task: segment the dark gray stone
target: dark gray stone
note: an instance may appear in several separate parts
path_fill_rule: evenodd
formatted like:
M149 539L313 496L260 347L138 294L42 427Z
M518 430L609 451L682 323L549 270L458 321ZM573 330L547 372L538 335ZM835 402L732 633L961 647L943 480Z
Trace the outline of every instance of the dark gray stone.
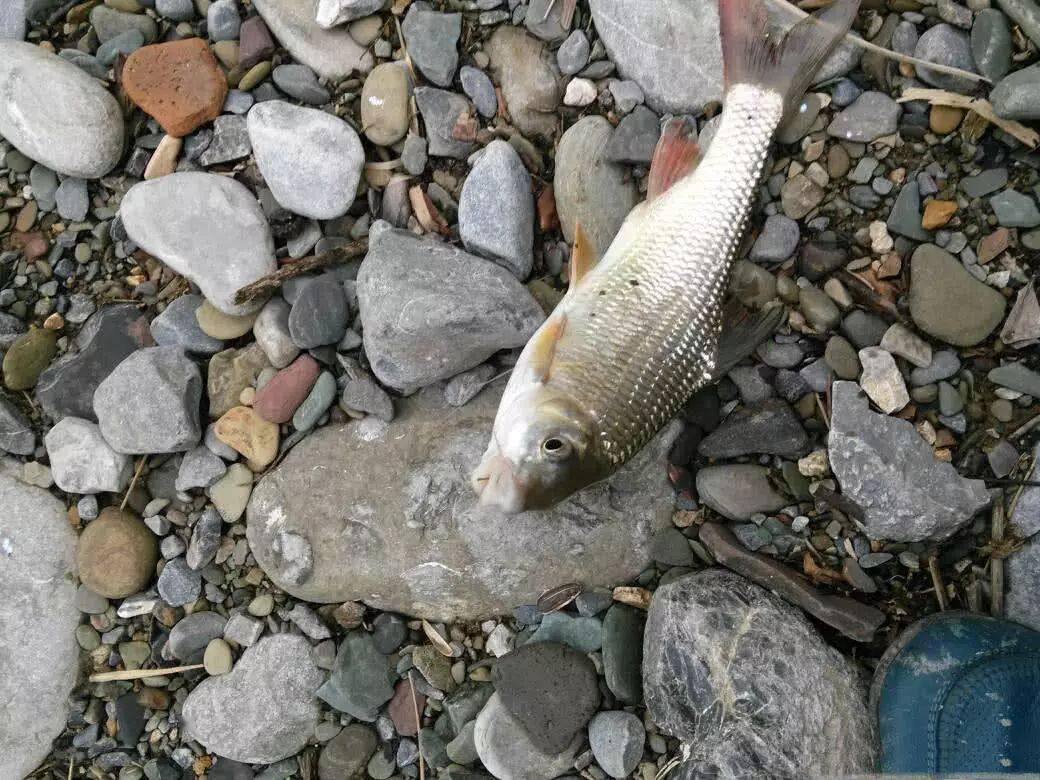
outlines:
M15 405L0 394L0 450L15 455L31 455L35 448L35 436L30 421Z
M225 114L216 118L213 124L213 136L211 142L198 158L201 166L210 166L228 162L248 156L252 150L245 116L229 115Z
M607 687L618 700L629 705L639 705L643 699L643 692L641 674L643 654L643 637L646 615L642 610L623 604L613 604L607 611L603 622L602 645L603 670Z
M191 569L183 557L178 557L167 562L157 581L157 589L160 596L169 606L176 607L191 603L197 600L201 594L201 574Z
M788 404L779 399L769 399L735 411L713 432L702 441L698 449L701 455L714 459L731 458L754 453L773 454L792 459L802 456L808 451L809 440L797 417Z
M588 62L590 51L590 45L586 34L581 30L573 30L557 50L557 63L561 72L567 76L573 76L583 69Z
M411 5L401 27L410 57L419 70L429 81L442 87L450 87L458 64L457 46L462 30L462 16L458 13L439 13L428 3L420 0Z
M890 135L896 132L902 109L893 99L883 92L869 91L863 93L849 106L837 114L827 129L828 134L842 140L861 143L868 143L880 137Z
M867 705L863 672L824 642L799 609L737 575L722 569L712 569L682 577L658 589L650 606L644 643L643 679L649 714L663 732L677 737L689 752L678 777L716 776L725 777L841 776L873 771L878 748L874 722ZM825 731L835 742L818 738Z
M940 23L931 27L921 35L914 52L914 56L929 62L950 66L971 72L977 73L968 34L948 24ZM920 66L917 70L918 77L926 83L939 88L963 93L970 92L975 85L973 81L964 77L943 73Z
M196 317L196 312L205 299L198 295L188 294L179 297L173 301L151 322L150 331L155 343L161 346L179 346L188 352L204 355L212 355L223 349L223 341L212 337L203 332Z
M353 631L347 634L340 646L332 673L326 682L317 689L317 696L334 708L361 720L373 721L382 705L389 701L394 692L388 658L377 650L372 636L364 632Z
M202 655L210 641L223 636L228 620L215 612L207 610L187 615L178 622L169 633L168 650L172 657L185 663L196 663L201 662Z
M1008 180L1008 170L1004 168L995 168L982 171L978 174L962 178L959 183L962 190L971 198L978 198L998 191L1006 187Z
M325 274L304 287L293 304L289 315L288 326L293 343L301 349L309 349L339 342L343 336L349 323L349 307L345 291L338 277L333 274Z
M460 72L460 79L463 89L481 115L488 118L494 117L498 110L498 97L493 83L485 72L471 66L463 66Z
M765 468L751 464L728 464L701 468L696 474L696 486L699 497L704 504L730 520L748 520L752 514L774 512L788 503L771 485Z
M1006 75L1011 66L1012 41L1010 29L1005 15L994 8L984 8L977 11L971 28L970 41L973 56L979 72L995 83ZM991 93L991 99L995 93Z
M621 120L615 129L606 148L606 158L613 162L646 165L650 163L660 136L660 120L654 112L644 106L638 106Z
M191 538L186 551L186 562L191 569L200 570L212 562L219 548L223 522L220 513L212 506L206 509L199 518L192 530Z
M430 87L419 87L414 92L416 103L426 125L429 155L465 159L471 153L474 145L472 141L455 139L453 132L459 117L467 113L472 113L472 107L467 99L452 92Z
M352 780L365 777L365 768L369 759L375 751L378 743L375 732L365 724L355 723L349 725L323 747L318 762L318 780Z
M921 200L919 186L916 181L909 181L904 184L897 197L887 221L887 227L890 232L920 242L929 241L931 237L930 232L924 230L921 224Z
M645 738L645 729L639 717L632 713L623 711L604 711L594 716L589 724L589 738L591 750L599 766L612 778L627 778L633 773L642 757Z

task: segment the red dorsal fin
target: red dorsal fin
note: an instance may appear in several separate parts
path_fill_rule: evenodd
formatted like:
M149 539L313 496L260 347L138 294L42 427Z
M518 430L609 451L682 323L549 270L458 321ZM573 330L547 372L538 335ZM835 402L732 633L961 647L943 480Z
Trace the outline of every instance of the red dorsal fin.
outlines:
M666 123L656 147L650 169L648 191L648 200L652 200L665 192L676 182L694 170L699 160L700 150L696 138L696 126L690 119L674 118Z

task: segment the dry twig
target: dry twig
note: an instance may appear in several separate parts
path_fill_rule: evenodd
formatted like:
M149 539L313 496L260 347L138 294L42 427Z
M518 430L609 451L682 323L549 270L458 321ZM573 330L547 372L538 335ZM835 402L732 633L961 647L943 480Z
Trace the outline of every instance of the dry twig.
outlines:
M990 569L991 577L991 615L995 617L1002 617L1004 609L1004 561L1002 556L992 555ZM1003 490L998 490L994 500L991 518L991 539L994 550L999 549L1004 541L1005 528L1004 499Z
M89 676L89 682L126 681L157 677L197 670L204 668L203 664L188 665L174 667L151 669L121 670L109 672L96 673Z
M241 305L256 300L273 292L289 279L299 276L313 270L349 261L364 254L367 250L367 241L356 241L347 245L334 248L327 252L300 260L284 266L274 272L240 288L235 294L234 303Z

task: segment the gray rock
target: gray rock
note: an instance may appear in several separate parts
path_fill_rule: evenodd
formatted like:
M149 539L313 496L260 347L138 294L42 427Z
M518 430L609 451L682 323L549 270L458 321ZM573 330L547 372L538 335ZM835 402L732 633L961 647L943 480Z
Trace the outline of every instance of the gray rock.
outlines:
M26 12L24 0L11 0L0 7L0 39L10 39L21 41L24 37L26 29Z
M104 492L121 493L130 480L132 469L131 458L115 451L106 443L97 424L90 421L74 417L65 417L50 430L44 438L53 478L58 487L68 493L81 494L91 494Z
M242 613L235 613L228 620L223 633L223 638L242 647L250 647L258 641L264 629L264 624L260 621Z
M181 460L174 488L179 492L185 492L197 488L205 488L210 486L226 473L227 468L221 458L204 445L200 445L185 453Z
M635 185L627 169L609 160L606 154L606 148L613 134L613 128L605 118L598 116L586 116L568 128L561 139L557 150L554 180L554 192L562 230L567 241L573 243L575 222L580 222L588 236L598 257L603 256L628 214L636 204L637 196Z
M1032 228L1040 225L1040 213L1034 200L1027 195L1008 189L990 198L990 204L1000 224L1006 227Z
M0 38L0 135L28 157L63 175L85 178L97 178L104 175L117 165L123 153L124 124L119 104L103 86L70 62L30 43ZM97 7L95 11L112 9Z
M135 184L124 197L119 211L125 230L133 241L197 285L210 303L227 314L242 315L259 308L257 304L239 305L232 300L238 289L276 270L273 239L264 215L250 191L233 179L209 173L182 172ZM215 257L222 258L219 264L211 260Z
M1040 111L1037 107L1040 94L1040 66L1034 65L1015 72L1000 80L989 96L998 116L1008 119L1023 120L1032 120L1040 118Z
M155 343L161 346L178 346L188 352L203 355L212 355L223 349L223 342L204 333L198 323L196 312L205 300L199 295L186 294L172 301L150 324L150 331Z
M26 327L24 322L19 318L7 313L0 312L0 351L7 351L18 338L26 332Z
M176 607L192 603L198 599L202 592L201 574L188 566L184 557L177 557L168 561L160 574L156 585L159 596L171 607ZM172 539L178 537L166 537Z
M706 505L730 520L748 520L752 514L776 511L787 503L784 497L775 491L768 479L766 468L750 464L730 464L701 468L696 474L696 488L701 501Z
M557 63L560 70L565 76L573 76L583 69L588 62L591 48L586 34L581 30L573 30L557 50Z
M613 162L646 165L651 161L660 136L660 120L654 112L644 106L637 106L633 111L622 119L614 130L605 152L607 159Z
M750 251L750 260L757 262L782 262L792 255L797 247L800 237L800 230L797 222L789 217L779 214L774 214L767 218L759 235Z
M552 0L530 0L524 21L526 28L539 39L553 44L565 40L568 31L562 26L562 4L552 2Z
M556 112L562 98L561 81L553 56L547 46L521 29L502 24L484 46L490 58L492 71L502 91L504 101L515 126L526 136L532 138L538 136L548 139L554 136L558 123Z
M546 752L536 747L521 724L502 703L500 696L496 693L488 701L478 716L474 733L474 740L476 751L484 767L496 777L506 780L538 780L542 778L556 777L570 770L583 739L579 733L562 752Z
M241 20L235 0L215 0L206 11L207 27L207 34L211 41L237 40L240 34Z
M1040 374L1030 369L1022 362L1012 362L1000 366L989 371L986 377L994 384L1036 397L1040 397Z
M87 184L85 180L73 177L66 177L57 188L55 195L56 208L60 216L64 219L75 222L82 221L86 217L89 207L89 198Z
M224 636L228 620L214 611L207 610L186 615L174 625L169 634L167 649L172 657L185 663L200 663L203 652L211 640Z
M339 780L364 777L367 762L377 748L377 738L373 730L364 724L354 723L345 728L325 745L318 760L318 780Z
M869 346L878 346L890 326L878 316L857 309L849 313L842 322L841 329L857 349Z
M314 219L335 219L345 214L355 198L364 161L364 154L358 134L345 122L323 111L295 106L283 101L267 101L254 106L247 118L248 129L258 166L273 194L281 205L292 212Z
M299 355L300 349L293 343L289 329L290 306L283 298L276 297L267 302L255 320L253 328L254 337L273 367L280 369L286 367Z
M602 622L596 617L576 617L561 611L545 614L534 634L529 639L528 644L547 642L560 643L585 653L594 652L600 649L602 644Z
M645 738L645 729L639 717L629 712L621 711L603 711L593 717L589 724L589 740L592 753L600 767L612 778L627 778L633 773L642 757Z
M312 738L320 716L320 708L314 694L325 676L311 659L309 642L303 637L282 634L265 638L245 651L230 674L204 679L188 696L184 703L183 718L185 731L214 754L245 763L271 763L293 755L302 749Z
M340 406L346 411L358 412L372 415L386 422L390 422L394 416L393 400L370 376L360 370L348 375L343 386L343 391L340 401Z
M293 98L312 105L321 105L328 102L331 98L331 94L328 89L320 85L314 72L306 66L297 64L287 64L276 67L272 73L272 77L277 87Z
M147 43L154 43L158 37L158 25L153 18L145 14L136 14L123 12L105 5L100 5L92 9L89 16L90 23L99 40L104 43L120 35L129 30L136 30L140 32Z
M416 103L426 125L428 144L428 152L431 156L452 157L465 160L473 149L473 141L455 139L453 133L457 120L464 114L472 114L472 108L468 100L452 92L430 87L420 87L414 91Z
M959 371L961 363L955 351L947 349L934 351L932 360L927 368L913 368L910 378L912 386L918 387L934 383L952 377Z
M447 403L451 406L463 406L474 398L496 375L495 367L487 363L452 377L444 386L444 396Z
M1040 8L1034 0L999 0L998 5L1022 30L1035 44L1040 45Z
M427 1L419 0L410 6L401 27L410 57L424 77L441 87L450 87L458 64L457 46L462 30L462 16L458 13L438 13Z
M314 433L254 488L249 509L248 538L255 557L274 582L299 598L324 603L360 599L376 608L441 620L502 614L521 604L532 604L547 587L578 580L588 587L626 582L648 565L651 534L669 523L673 501L659 465L669 442L667 433L646 448L607 484L594 486L549 512L531 512L509 518L477 506L468 478L485 448L499 393L488 390L462 408L447 408L437 388L400 402L396 419L388 426L328 427ZM309 552L314 561L307 579L291 577L297 566L290 545ZM396 476L400 462L411 464L404 485ZM417 525L425 529L421 535L407 529Z
M159 15L176 22L191 21L195 16L195 10L192 0L155 0L155 10Z
M520 157L510 144L502 140L494 140L487 146L473 166L463 186L459 202L459 228L460 236L467 250L492 260L506 268L522 281L529 277L533 264L533 232L535 212L530 177Z
M361 720L370 721L374 720L381 706L391 699L394 693L387 657L377 650L372 635L361 631L354 631L347 634L340 646L330 678L316 691L317 696L336 709Z
M94 410L106 441L118 452L126 454L148 454L184 451L193 448L201 439L199 412L203 383L199 368L177 347L152 347L137 351L120 363L98 387L94 395Z
M916 181L908 181L901 188L886 223L888 231L922 243L931 239L931 234L921 226L921 199L919 186Z
M495 264L480 259L445 244L424 240L404 231L384 230L370 240L369 251L359 271L357 289L360 312L364 328L365 349L375 375L385 384L407 393L438 380L447 378L483 362L496 351L524 345L545 317L539 305L509 272Z
M41 211L47 212L54 211L56 204L55 195L58 185L57 175L53 171L38 163L32 167L29 177L29 182L32 189L33 197Z
M21 464L9 458L0 459L0 547L3 551L0 569L0 590L5 596L0 602L0 657L4 657L4 674L0 679L0 698L4 703L0 719L0 777L25 778L40 765L52 750L52 741L63 732L69 712L69 697L77 682L79 650L73 634L81 617L76 606L75 563L76 535L67 519L64 504L42 489L27 485L20 480Z
M1004 77L1010 69L1012 48L1011 32L1005 15L996 9L984 8L977 11L971 28L970 41L973 56L979 72L995 83ZM990 95L992 100L996 91Z
M931 27L921 35L914 52L915 57L930 62L954 67L971 72L976 72L969 36L965 32L945 23L940 23ZM938 72L932 69L921 67L917 69L918 77L923 81L938 88L960 92L969 92L976 83L963 77Z
M378 12L386 5L386 0L318 0L316 15L317 23L322 27L328 29L365 17Z
M133 305L117 304L102 307L88 319L77 335L75 342L78 350L59 359L42 372L36 386L36 396L47 415L56 421L68 415L96 421L93 403L96 389L124 359L138 349L152 344L147 318Z
M1020 538L1027 538L1040 531L1040 486L1028 486L1023 488L1022 492L1009 519L1010 523ZM1040 456L1040 441L1033 448L1033 457Z
M317 0L257 0L253 4L273 34L297 61L311 68L321 76L332 81L341 81L356 72L367 73L373 66L373 56L353 39L346 28L324 29L316 20Z
M324 345L337 343L345 333L349 317L349 308L344 288L335 274L325 274L303 288L299 296L293 304L288 319L288 328L294 344L302 349L309 349Z
M210 143L200 155L198 159L199 164L203 166L210 166L232 161L248 156L251 152L251 145L245 117L226 114L215 118L213 125L213 134Z
M413 135L409 135L405 140L403 149L401 155L402 162L410 175L417 176L421 175L425 170L428 161L427 142L425 138Z
M862 143L868 143L880 137L890 135L896 132L899 118L902 112L900 105L883 92L868 91L863 93L850 105L837 114L826 130L830 136L847 141Z
M610 606L603 621L602 648L603 672L608 689L622 703L631 705L640 704L643 699L642 683L640 674L642 666L645 613L631 606L615 603Z
M930 336L956 346L972 346L986 339L1002 321L1007 303L997 291L970 275L956 257L930 243L917 247L911 259L911 282L909 298L910 313L916 325Z
M641 89L634 81L613 79L608 86L617 110L620 114L628 114L638 105L643 104L645 97Z
M644 644L643 678L649 714L663 732L678 737L690 753L678 772L681 777L715 776L724 777L842 776L873 771L878 748L874 721L867 705L863 672L824 642L799 609L733 573L716 568L680 578L658 589L650 606ZM837 742L821 741L817 735L826 732Z
M307 396L294 413L292 419L292 425L298 431L306 431L314 427L334 401L337 390L336 381L332 374L324 370L318 377Z
M4 396L0 395L0 451L16 455L31 455L35 448L35 436L30 422L20 410Z
M698 449L701 455L712 459L731 458L755 453L772 454L794 460L808 452L809 440L797 417L788 404L779 399L770 399L733 412L715 431L703 439Z
M141 31L137 29L130 29L110 39L98 47L95 59L76 50L63 50L58 55L65 57L96 77L107 78L107 68L113 64L120 54L126 56L144 45L144 37ZM76 55L68 56L65 51L76 51Z
M1040 602L1037 598L1037 594L1040 590L1040 537L1034 536L1025 545L1010 556L1005 563L1005 569L1008 587L1005 599L1005 617L1015 621L1040 631Z
M843 496L859 505L864 515L860 520L870 538L898 541L940 541L948 538L989 504L989 497L982 480L970 480L959 476L951 464L936 460L930 447L908 421L871 412L866 398L853 382L835 382L832 387L832 424L828 440L830 465L841 486Z
M960 180L960 188L971 198L977 198L1003 189L1008 184L1008 172L1006 168L994 168L985 170L975 175L965 177Z
M498 110L498 97L493 83L485 72L471 66L463 66L460 72L460 80L464 91L473 102L478 112L483 116L489 118L494 117Z

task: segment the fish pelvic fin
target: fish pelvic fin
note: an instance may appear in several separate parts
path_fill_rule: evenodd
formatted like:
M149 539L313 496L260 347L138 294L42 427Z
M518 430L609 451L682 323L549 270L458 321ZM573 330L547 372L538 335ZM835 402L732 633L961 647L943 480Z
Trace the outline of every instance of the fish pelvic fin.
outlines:
M543 384L548 383L556 355L557 346L564 333L567 322L566 314L558 313L549 318L532 338L529 344L531 351L529 356L531 371L536 380Z
M651 201L665 192L676 182L688 175L696 168L700 158L700 148L697 142L696 125L688 118L672 118L666 122L654 152L649 173L647 200Z
M569 273L569 283L568 294L576 289L577 285L598 262L595 249L580 222L576 221L574 234L575 238L572 249Z
M775 92L784 98L785 116L794 110L822 64L848 32L858 12L859 0L837 0L821 11L798 22L784 34L770 33L765 0L719 0L719 15L726 91L738 84L752 85Z

